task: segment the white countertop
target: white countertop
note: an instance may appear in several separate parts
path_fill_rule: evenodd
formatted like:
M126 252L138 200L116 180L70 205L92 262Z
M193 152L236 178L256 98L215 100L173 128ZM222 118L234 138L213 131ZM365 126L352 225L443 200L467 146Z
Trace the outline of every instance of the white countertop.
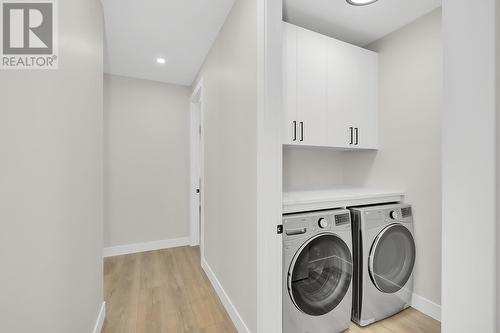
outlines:
M381 190L368 188L343 186L325 190L283 192L283 214L290 213L328 209L340 208L345 207L403 201L404 193L400 191L386 190Z

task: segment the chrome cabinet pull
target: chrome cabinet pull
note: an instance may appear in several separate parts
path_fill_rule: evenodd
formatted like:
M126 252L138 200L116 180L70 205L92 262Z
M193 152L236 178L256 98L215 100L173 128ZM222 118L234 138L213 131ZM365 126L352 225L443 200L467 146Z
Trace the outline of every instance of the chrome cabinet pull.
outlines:
M355 134L356 132L355 137L355 145L358 145L359 143L359 128L355 128Z
M354 140L353 137L353 127L349 127L350 133L350 140L349 144L352 145Z
M297 121L293 121L294 132L293 137L293 141L296 141L297 139Z
M304 140L304 122L300 122L301 132L301 137L300 141L303 142Z

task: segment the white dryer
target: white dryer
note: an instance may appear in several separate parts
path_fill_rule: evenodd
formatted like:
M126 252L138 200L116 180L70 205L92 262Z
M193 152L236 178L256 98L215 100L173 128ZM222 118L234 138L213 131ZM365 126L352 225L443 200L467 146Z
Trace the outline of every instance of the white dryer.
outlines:
M412 211L411 205L397 204L351 208L351 214L353 229L353 245L354 263L353 286L353 305L352 320L361 326L365 326L395 314L410 306L413 288L413 271L416 255Z
M350 214L349 210L343 209L286 215L283 218L283 333L339 333L348 328L350 324L352 303L352 238Z

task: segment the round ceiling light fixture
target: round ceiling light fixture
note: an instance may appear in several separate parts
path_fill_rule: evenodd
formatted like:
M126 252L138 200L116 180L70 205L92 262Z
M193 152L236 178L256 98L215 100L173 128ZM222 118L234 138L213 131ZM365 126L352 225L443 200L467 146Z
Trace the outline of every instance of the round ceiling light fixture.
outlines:
M166 63L166 59L162 57L160 57L156 59L157 63L160 64L164 64Z
M346 0L347 2L348 3L354 6L363 6L372 4L378 1L379 0Z

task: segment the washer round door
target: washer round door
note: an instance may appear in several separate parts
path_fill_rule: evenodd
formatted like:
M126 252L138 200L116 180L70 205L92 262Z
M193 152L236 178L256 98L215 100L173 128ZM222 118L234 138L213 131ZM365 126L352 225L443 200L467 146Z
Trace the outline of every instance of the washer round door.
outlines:
M370 276L375 286L383 293L393 293L397 292L403 288L411 277L415 263L416 253L414 238L408 229L404 226L400 224L391 224L380 232L373 243L369 258L369 270Z
M295 256L290 267L288 275L288 288L290 296L296 307L301 311L312 316L320 316L328 313L337 307L343 299L348 291L351 283L353 270L352 263L352 257L350 249L342 239L333 234L321 234L312 238L301 247Z

